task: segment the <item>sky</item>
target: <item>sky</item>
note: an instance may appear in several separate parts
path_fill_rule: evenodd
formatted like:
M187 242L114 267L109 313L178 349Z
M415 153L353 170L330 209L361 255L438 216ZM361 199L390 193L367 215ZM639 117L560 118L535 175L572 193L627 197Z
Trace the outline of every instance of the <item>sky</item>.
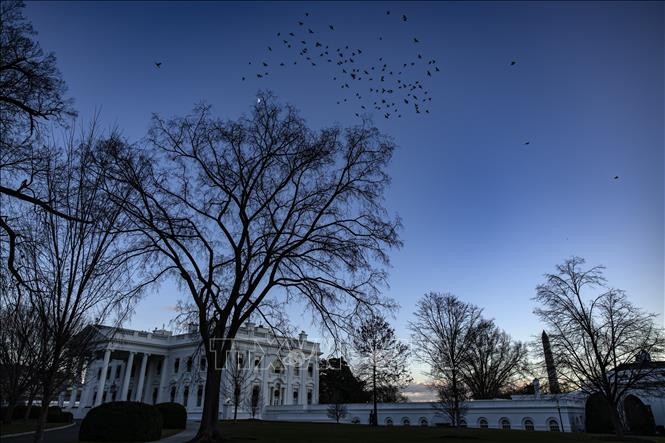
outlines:
M589 265L604 264L610 285L624 290L636 305L662 316L665 304L664 275L664 120L665 15L663 2L244 2L28 2L25 13L33 23L43 49L54 52L82 122L99 113L102 125L119 128L129 140L139 140L146 135L152 113L168 116L184 115L200 102L211 104L217 116L233 119L251 110L259 90L267 90L298 108L312 128L357 124L358 101L331 79L340 67L319 62L316 67L306 65L293 49L285 48L275 33L301 32L310 27L323 44L363 49L359 59L377 62L379 57L392 66L414 61L420 52L425 60L435 59L441 71L423 80L430 95L429 114L405 110L401 119L372 113L376 126L398 144L389 171L393 181L386 195L386 208L402 217L404 247L391 252L390 286L385 292L402 306L391 321L405 340L417 299L428 291L451 292L480 307L515 339L530 340L543 329L533 312L536 285L559 263L573 255L585 257ZM169 323L177 300L185 298L173 284L165 284L139 302L127 327L149 330ZM267 61L271 75L256 79L257 64ZM314 330L304 319L299 328Z

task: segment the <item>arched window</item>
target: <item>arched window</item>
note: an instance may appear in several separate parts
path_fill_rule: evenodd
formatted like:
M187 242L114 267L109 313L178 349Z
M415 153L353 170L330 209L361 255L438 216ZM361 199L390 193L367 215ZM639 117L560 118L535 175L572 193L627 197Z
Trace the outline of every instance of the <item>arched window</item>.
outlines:
M509 420L506 418L502 418L500 421L501 429L505 430L509 430L511 429L511 425Z
M273 366L274 366L274 372L275 374L279 374L283 372L283 366L280 360L276 360Z
M467 428L467 424L465 420L461 419L463 420L460 420L459 425L460 428Z
M408 417L404 417L402 420L402 425L405 426L410 426L410 419Z
M487 429L488 427L488 423L487 419L483 418L480 418L478 424L479 422L479 427L482 429Z
M389 417L388 416L385 420L386 427L387 426L392 426L393 424L393 420Z
M188 386L184 388L183 399L183 404L186 408L187 407L189 398L189 388Z
M534 431L534 424L532 420L530 419L525 419L523 423L524 429L527 431Z
M176 388L174 385L171 389L170 394L170 399L171 403L173 403L175 402L176 392Z
M422 417L421 419L420 417L420 426L428 426L429 424L428 425L428 420L426 418Z
M559 423L554 419L550 419L548 422L549 430L552 432L560 432Z

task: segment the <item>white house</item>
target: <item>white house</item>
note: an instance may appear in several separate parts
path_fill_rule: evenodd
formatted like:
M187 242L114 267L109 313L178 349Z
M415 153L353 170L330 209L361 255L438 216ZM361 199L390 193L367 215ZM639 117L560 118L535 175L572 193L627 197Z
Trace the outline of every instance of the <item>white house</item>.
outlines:
M62 398L68 401L66 405L78 419L83 417L90 408L103 402L129 400L156 403L170 401L181 403L186 406L190 419L201 417L207 361L200 347L200 339L197 333L175 335L163 330L147 332L101 326L98 331L103 337L95 354L95 358L86 370L81 383L70 388ZM232 346L234 358L241 360L250 373L246 378L247 392L256 389L260 394L261 406L276 405L289 405L303 407L318 403L319 376L317 363L320 357L319 344L308 340L304 331L296 338L275 336L269 329L249 323L240 329ZM221 414L228 414L230 399L223 388L220 393ZM222 378L222 386L228 383L229 374L225 371ZM248 414L248 408L241 404L240 414Z

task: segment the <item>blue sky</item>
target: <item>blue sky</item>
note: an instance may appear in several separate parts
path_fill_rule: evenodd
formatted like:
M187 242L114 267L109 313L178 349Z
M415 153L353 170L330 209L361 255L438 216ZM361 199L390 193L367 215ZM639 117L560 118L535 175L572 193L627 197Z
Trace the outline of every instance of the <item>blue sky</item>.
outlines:
M388 2L272 2L30 2L25 9L45 50L54 51L80 116L87 121L98 111L105 126L118 126L129 139L138 140L146 134L152 112L168 116L185 114L199 101L210 103L219 117L234 118L250 110L258 90L267 89L299 108L312 127L355 124L356 107L335 104L341 95L329 66L289 65L258 81L247 62L292 60L274 34L298 29L297 21L304 19L320 35L333 23L336 31L325 34L330 45L348 44L363 49L363 55L398 64L415 59L416 53L436 60L442 71L426 83L433 98L429 114L406 113L400 120L375 117L376 126L394 138L398 146L390 170L393 181L387 196L387 207L402 217L404 248L393 252L388 293L403 306L393 322L403 337L417 298L427 291L450 291L480 306L516 339L528 340L542 329L532 312L534 287L568 255L584 256L590 264L606 264L609 283L626 290L633 301L647 311L664 313L664 274L664 6L662 2L517 3ZM139 304L128 326L148 330L169 322L179 295L175 286L166 284Z

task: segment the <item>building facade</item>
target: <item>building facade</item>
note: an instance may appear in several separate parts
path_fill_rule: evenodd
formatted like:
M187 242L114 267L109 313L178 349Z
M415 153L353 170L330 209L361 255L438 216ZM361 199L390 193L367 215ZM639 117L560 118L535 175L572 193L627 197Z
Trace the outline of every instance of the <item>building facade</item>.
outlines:
M78 418L83 418L89 409L104 402L130 400L154 404L168 401L181 403L187 408L189 419L197 419L202 413L207 362L197 332L176 335L164 330L148 332L100 326L99 331L101 338L94 359L88 367L80 384L71 387L61 398L64 404ZM307 340L307 336L303 331L297 338L276 336L267 328L249 323L241 329L233 341L228 360L243 368L242 373L222 370L222 388L220 392L220 418L228 418L236 403L231 386L240 381L243 388L238 404L239 417L253 416L260 418L265 406L286 405L305 408L318 403L319 376L317 363L321 354L318 343ZM254 393L255 403L252 408L251 394Z

